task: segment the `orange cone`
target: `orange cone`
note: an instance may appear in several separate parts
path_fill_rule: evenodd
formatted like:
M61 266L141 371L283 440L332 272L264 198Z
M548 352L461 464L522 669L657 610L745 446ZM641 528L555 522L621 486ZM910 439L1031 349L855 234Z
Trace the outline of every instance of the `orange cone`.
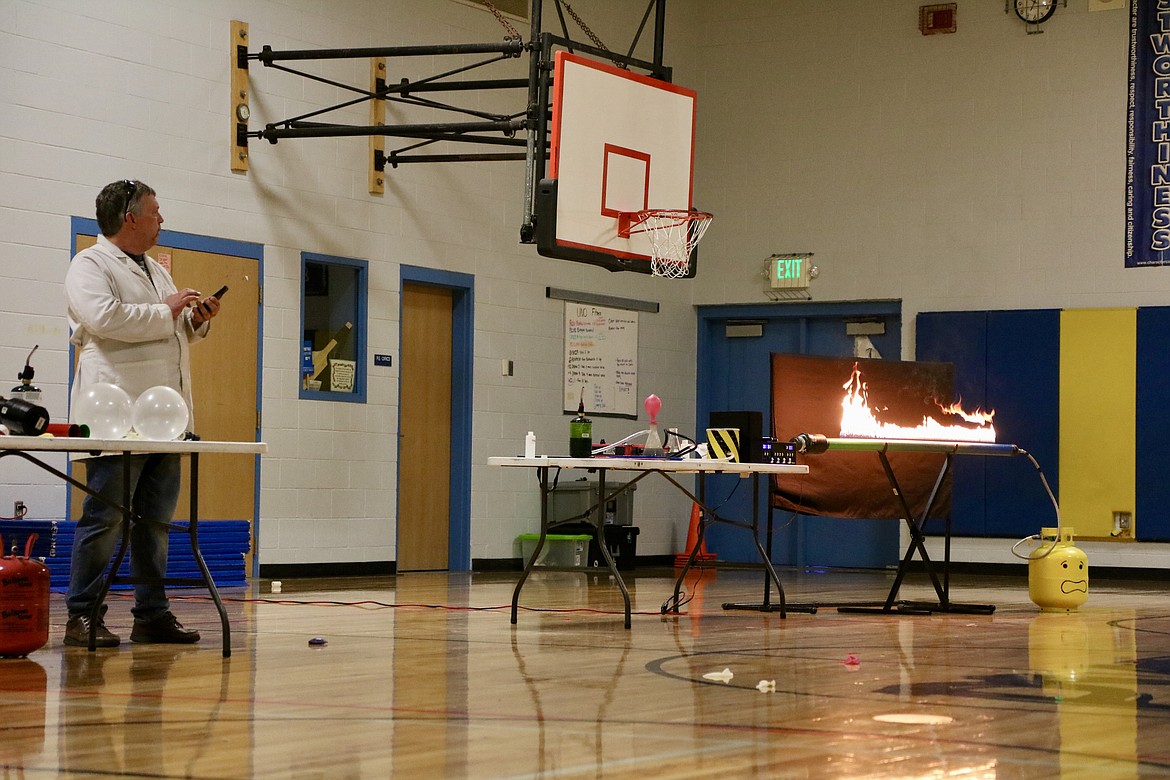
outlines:
M674 565L679 568L685 565L692 551L698 543L698 536L700 520L700 508L697 503L693 504L685 550L682 554L676 555ZM695 557L695 562L701 562L713 560L718 556L707 551L705 539Z

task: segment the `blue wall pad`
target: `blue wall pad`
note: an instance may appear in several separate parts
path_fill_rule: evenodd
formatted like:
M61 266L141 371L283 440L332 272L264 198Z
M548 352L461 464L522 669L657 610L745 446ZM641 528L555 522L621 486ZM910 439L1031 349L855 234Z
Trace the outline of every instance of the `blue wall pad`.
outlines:
M40 520L0 521L0 532L9 551L14 545L22 555L25 541L31 532L39 535L32 552L34 557L43 559L50 572L50 588L62 591L68 587L70 558L76 523L72 521ZM202 522L199 527L200 544L204 559L217 587L246 586L245 555L250 548L250 520L218 520ZM200 574L185 531L171 530L168 563L168 576L199 578ZM129 576L129 554L119 570L120 575ZM129 585L117 585L115 589L130 589Z
M1036 458L1055 494L1059 497L1060 311L1055 309L1042 310L996 311L988 313L988 343L986 405L996 410L995 423L999 442L1014 444L1026 450ZM1019 538L1036 533L1056 522L1055 510L1031 464L1024 458L989 458L986 467L987 500L986 533L990 536Z
M918 314L916 321L916 359L922 361L948 362L954 365L954 389L956 400L961 399L964 408L988 408L986 397L987 359L987 312L943 312ZM980 457L956 457L953 463L952 496L952 528L954 534L966 536L986 536L986 467L988 459ZM925 529L928 534L941 534L942 530L937 523L928 523ZM995 420L998 429L999 418Z
M1060 310L1038 310L921 313L917 317L915 358L921 360L950 362L955 365L955 386L966 408L994 409L998 442L1016 444L1037 458L1054 492L1058 491ZM955 462L953 534L964 536L1021 537L1036 533L1042 525L1056 521L1053 508L1030 463L1024 458L958 458ZM928 525L927 533L940 533Z
M1170 307L1142 307L1137 310L1136 443L1136 500L1134 521L1135 537L1142 541L1170 541L1170 480L1166 476L1167 466L1165 452L1167 435L1170 431L1170 363L1166 358L1166 334L1170 332Z

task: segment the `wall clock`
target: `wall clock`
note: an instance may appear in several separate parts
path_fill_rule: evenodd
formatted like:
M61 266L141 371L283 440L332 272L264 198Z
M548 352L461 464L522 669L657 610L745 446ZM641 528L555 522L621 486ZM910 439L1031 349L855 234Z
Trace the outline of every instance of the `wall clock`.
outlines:
M1023 21L1032 25L1039 25L1052 17L1056 9L1057 0L1014 0L1014 9L1017 16Z

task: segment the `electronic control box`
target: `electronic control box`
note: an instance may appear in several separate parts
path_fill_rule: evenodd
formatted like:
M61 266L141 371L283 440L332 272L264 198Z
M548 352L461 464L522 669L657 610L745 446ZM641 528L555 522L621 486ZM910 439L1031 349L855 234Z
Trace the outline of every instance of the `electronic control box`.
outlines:
M770 437L761 437L761 460L766 463L790 465L796 465L796 444L790 441L779 441Z

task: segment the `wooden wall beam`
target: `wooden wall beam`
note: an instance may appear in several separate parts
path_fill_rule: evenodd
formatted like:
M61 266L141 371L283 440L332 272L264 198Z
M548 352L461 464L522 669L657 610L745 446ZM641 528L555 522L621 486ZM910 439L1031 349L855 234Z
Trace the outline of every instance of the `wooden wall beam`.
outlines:
M247 172L249 168L247 139L248 121L250 117L248 67L247 53L248 43L248 25L244 22L234 20L230 22L231 28L229 46L230 58L231 90L229 106L231 156L230 167L233 172Z
M368 185L368 193L379 195L384 194L384 164L379 165L378 160L384 160L385 135L370 135L368 139L369 148L368 163L369 168ZM372 57L370 61L370 93L376 93L385 88L387 74L385 57ZM385 99L374 98L369 101L369 125L385 125L386 111Z

